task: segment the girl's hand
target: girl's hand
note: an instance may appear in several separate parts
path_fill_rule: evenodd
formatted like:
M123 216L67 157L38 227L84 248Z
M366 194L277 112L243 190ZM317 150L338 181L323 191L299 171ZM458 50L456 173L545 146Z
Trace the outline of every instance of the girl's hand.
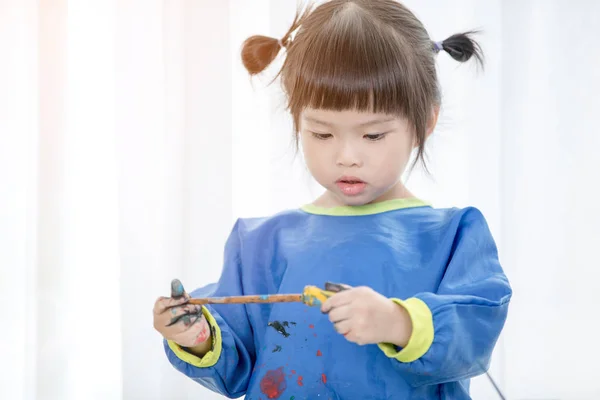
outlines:
M339 291L322 305L321 311L329 315L330 320L338 333L344 335L346 339L359 345L385 343L391 343L405 348L412 332L412 323L407 311L402 307L368 287L351 288L345 285L327 284L326 290Z
M201 306L197 305L187 304L190 296L186 293L180 281L176 279L171 282L171 298L161 297L156 300L153 311L154 317L154 327L165 339L170 340L183 347L192 348L205 343L210 336L210 327L203 314Z

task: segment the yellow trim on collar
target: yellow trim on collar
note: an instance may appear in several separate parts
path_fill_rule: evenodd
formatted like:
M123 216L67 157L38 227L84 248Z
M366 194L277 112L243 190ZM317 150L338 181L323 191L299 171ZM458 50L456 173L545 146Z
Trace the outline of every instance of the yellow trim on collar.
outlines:
M384 352L387 357L392 358L404 363L412 362L417 360L427 353L433 342L434 338L434 332L433 319L431 311L425 302L417 298L410 298L404 301L393 298L392 301L406 309L411 319L413 328L412 334L406 347L398 351L395 345L388 343L382 343L378 344L379 348Z
M203 306L202 311L208 322L212 332L213 348L212 350L208 352L201 358L184 350L183 348L174 342L169 340L168 345L178 358L187 363L200 368L206 368L214 366L219 359L222 351L222 338L221 331L216 321L207 308Z
M418 207L427 206L431 205L421 199L413 198L402 198L389 200L357 206L342 206L329 208L317 206L310 204L302 206L301 210L311 214L335 216L352 216L371 215L406 208L411 208Z

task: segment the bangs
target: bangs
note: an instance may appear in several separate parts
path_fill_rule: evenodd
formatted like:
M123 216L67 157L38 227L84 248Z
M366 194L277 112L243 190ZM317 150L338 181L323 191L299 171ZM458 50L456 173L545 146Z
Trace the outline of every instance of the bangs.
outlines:
M353 12L351 4L323 23L319 29L301 29L295 41L297 45L290 48L283 68L282 81L288 96L289 108L295 120L306 107L339 111L351 109L366 112L382 113L405 117L417 127L421 122L416 120L425 109L430 100L423 88L425 84L414 56L415 48L411 49L402 36L388 26L383 25L367 13Z
M281 39L255 35L247 39L242 50L242 60L251 76L263 72L283 48L287 53L282 66L275 78L280 77L282 86L293 121L296 146L300 135L300 116L306 108L334 111L353 111L384 114L405 119L413 133L417 152L416 160L424 161L425 141L433 131L440 111L441 97L436 67L436 57L442 50L459 62L466 62L473 57L483 66L483 55L478 43L470 37L476 32L457 33L441 41L434 42L420 20L406 7L397 0L325 0L315 7L316 0L300 0L300 6L290 27Z

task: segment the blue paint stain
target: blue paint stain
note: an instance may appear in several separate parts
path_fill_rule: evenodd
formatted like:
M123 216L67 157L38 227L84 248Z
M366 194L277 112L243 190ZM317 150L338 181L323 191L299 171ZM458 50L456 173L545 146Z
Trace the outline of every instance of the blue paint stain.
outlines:
M318 306L322 305L322 303L320 299L313 295L302 295L302 300L306 305L311 306Z
M173 279L171 283L171 297L178 297L183 296L184 292L184 288L180 280L178 279Z
M261 295L260 297L260 301L261 300L267 301L269 298L269 296L267 295Z

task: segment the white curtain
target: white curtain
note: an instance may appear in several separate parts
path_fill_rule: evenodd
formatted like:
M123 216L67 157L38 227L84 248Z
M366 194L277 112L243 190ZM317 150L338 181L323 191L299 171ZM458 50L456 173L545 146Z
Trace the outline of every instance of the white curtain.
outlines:
M238 59L241 42L252 33L282 36L294 16L296 0L46 0L0 0L0 292L3 308L0 330L0 399L220 399L176 372L166 361L158 334L152 328L151 308L156 297L168 294L170 279L180 277L189 289L216 280L220 273L223 243L235 218L269 214L306 203L319 193L291 144L291 126L278 85L264 87L270 76L251 82ZM600 3L583 0L406 1L437 40L464 29L483 28L481 40L488 59L485 73L455 63L442 53L438 61L445 103L439 127L428 145L431 178L418 169L409 178L410 189L439 207L475 205L483 210L499 245L502 261L516 292L507 325L496 352L491 372L509 399L600 399L597 366L600 348L596 333L597 277L595 247L600 240L600 195L595 186L599 171L596 96L600 89ZM491 385L483 376L473 381L473 399L495 399Z

